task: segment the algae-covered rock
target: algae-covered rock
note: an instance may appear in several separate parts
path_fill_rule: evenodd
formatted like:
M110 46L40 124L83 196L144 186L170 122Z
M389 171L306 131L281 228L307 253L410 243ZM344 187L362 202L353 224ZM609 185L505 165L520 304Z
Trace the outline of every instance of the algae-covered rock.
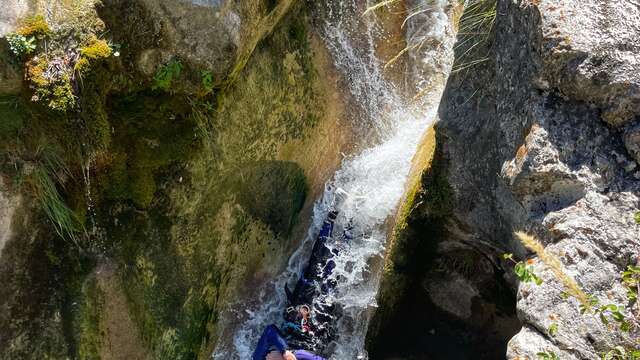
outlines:
M0 76L6 76L4 58L16 81L0 96L2 175L16 184L2 204L24 197L14 215L3 218L2 227L9 229L0 258L0 278L4 284L0 299L0 358L208 358L220 334L220 312L248 285L279 272L304 232L299 213L311 211L306 191L318 192L340 159L339 153L348 137L335 134L341 111L337 101L325 108L327 92L335 92L336 83L318 75L318 48L312 48L305 7L287 2L156 2L82 1L75 3L34 1L33 18L17 18L15 32L35 28L34 18L46 33L27 33L37 39L34 52L18 57L3 48Z

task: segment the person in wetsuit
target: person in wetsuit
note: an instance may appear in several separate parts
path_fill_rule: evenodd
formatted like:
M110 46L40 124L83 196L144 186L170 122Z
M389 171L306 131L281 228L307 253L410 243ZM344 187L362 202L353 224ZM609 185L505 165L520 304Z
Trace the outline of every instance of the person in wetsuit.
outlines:
M270 325L265 328L256 348L253 355L252 360L327 360L322 357L305 350L298 350L290 349L289 345L278 328L274 325Z
M283 315L285 320L281 330L274 325L269 325L264 331L253 356L253 360L295 360L325 360L315 353L323 344L327 344L333 339L330 323L334 318L336 310L334 305L320 301L313 302L315 298L328 295L336 287L336 281L330 277L337 264L332 258L338 254L338 250L329 248L326 244L332 237L334 223L338 215L338 211L330 211L325 220L314 244L306 269L297 282L293 292L285 285L285 291L288 302L288 306ZM351 227L347 226L342 237L344 241L352 240ZM312 321L310 312L315 311L315 319L319 324ZM291 351L290 348L299 350Z

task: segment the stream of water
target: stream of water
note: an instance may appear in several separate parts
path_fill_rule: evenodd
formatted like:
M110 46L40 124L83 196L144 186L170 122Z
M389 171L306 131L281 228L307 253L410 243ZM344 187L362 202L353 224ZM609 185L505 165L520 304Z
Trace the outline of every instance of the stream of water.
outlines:
M402 197L414 154L424 132L435 118L439 90L419 101L403 96L395 86L383 76L383 64L376 56L376 42L380 31L373 15L362 15L367 3L361 0L329 0L316 5L317 29L330 52L336 66L349 85L349 91L361 106L361 116L353 120L363 150L344 159L340 168L326 185L324 195L315 203L312 224L305 239L291 258L285 272L256 292L255 297L263 301L237 318L243 323L234 331L232 345L218 347L213 359L250 359L255 345L264 327L271 323L279 324L285 304L283 285L296 280L308 258L310 248L328 212L333 208L340 210L334 233L341 233L343 227L349 224L353 226L354 240L333 259L337 265L332 275L337 281L336 292L327 300L341 308L341 317L336 321L337 339L325 349L334 360L365 359L364 341L370 316L375 306L379 280L379 262L384 253L388 230L388 221ZM428 18L421 31L441 46L449 34L449 22L446 12L447 1L429 1ZM420 71L411 71L412 83L423 83L430 79L420 79ZM438 68L441 59L424 58L417 61L433 64L432 68Z

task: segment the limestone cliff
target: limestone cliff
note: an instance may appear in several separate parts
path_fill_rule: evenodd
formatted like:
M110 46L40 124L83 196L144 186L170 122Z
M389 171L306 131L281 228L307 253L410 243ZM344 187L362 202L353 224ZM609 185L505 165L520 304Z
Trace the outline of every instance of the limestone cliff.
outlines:
M454 66L439 108L440 121L435 125L435 148L422 175L422 188L415 199L410 198L395 234L395 245L390 249L380 295L380 307L368 336L373 359L391 355L417 359L426 353L433 358L488 358L537 359L539 353L566 359L596 359L618 346L628 349L637 348L637 329L627 333L604 323L594 314L580 314L578 300L562 296L564 287L542 262L533 257L533 270L543 279L543 284L517 283L511 264L500 257L502 253L515 253L521 260L531 256L512 234L521 229L540 237L547 250L561 259L565 272L576 279L585 292L599 299L599 303L630 307L620 276L627 266L637 264L640 247L640 225L633 219L639 208L640 182L637 169L638 83L639 60L638 41L640 8L636 2L550 0L532 1L500 0L496 1L470 1L461 20ZM469 31L469 20L488 19L479 31ZM625 314L631 322L636 314L629 307Z

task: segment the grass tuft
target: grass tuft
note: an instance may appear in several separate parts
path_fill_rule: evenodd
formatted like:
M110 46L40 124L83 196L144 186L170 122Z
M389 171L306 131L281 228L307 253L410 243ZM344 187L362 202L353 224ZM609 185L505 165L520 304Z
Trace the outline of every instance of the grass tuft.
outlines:
M36 197L40 202L45 213L53 225L56 232L61 237L72 241L77 244L77 234L83 231L83 225L78 217L66 204L62 198L57 188L56 183L62 183L65 177L69 175L67 168L58 157L51 155L45 157L39 166L34 169L32 176L34 183Z
M491 48L489 44L490 37L494 27L497 13L497 0L470 0L466 5L463 13L458 24L458 40L454 48L460 53L456 54L456 59L452 69L452 73L467 71L477 65L489 60L489 53Z
M590 309L593 305L590 298L582 289L573 278L568 275L564 270L559 258L545 250L544 246L533 236L530 235L523 232L516 232L515 235L523 245L535 253L539 258L552 272L558 281L559 280L564 286L568 294L576 298L585 309Z

